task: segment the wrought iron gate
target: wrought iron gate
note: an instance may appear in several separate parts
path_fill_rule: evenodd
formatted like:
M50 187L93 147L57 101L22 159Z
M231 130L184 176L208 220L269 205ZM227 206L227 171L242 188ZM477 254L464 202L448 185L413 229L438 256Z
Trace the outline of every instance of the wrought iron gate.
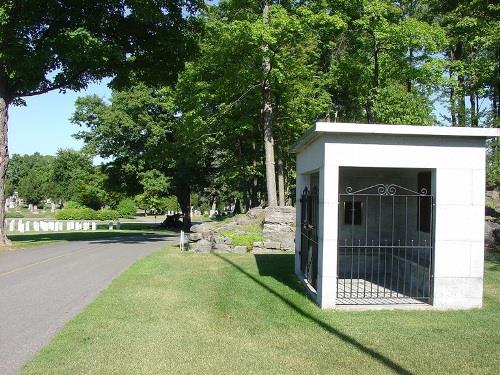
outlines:
M317 285L318 257L318 221L319 217L318 208L318 189L314 188L310 190L306 187L303 192L300 200L301 204L301 236L300 259L301 271L312 287L316 289Z
M431 303L433 256L433 215L434 197L428 193L431 177L427 188L419 187L419 192L393 184L378 184L354 191L351 187L347 187L344 194L339 194L339 231L337 285L337 304L364 304Z

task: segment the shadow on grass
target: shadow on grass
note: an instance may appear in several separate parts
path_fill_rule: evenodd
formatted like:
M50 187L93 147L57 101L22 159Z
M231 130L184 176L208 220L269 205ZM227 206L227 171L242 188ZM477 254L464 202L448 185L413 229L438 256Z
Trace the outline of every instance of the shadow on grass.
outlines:
M499 247L498 247L491 253L487 255L486 254L485 260L487 261L486 264L486 268L489 270L496 271L500 270L500 245Z
M178 235L173 233L159 234L155 234L146 233L142 234L133 234L126 236L106 238L97 240L90 241L91 244L108 244L125 243L129 244L138 243L136 244L143 243L160 242L169 239L178 238Z
M166 235L154 233L140 233L126 232L110 231L108 232L69 232L26 234L7 235L8 237L13 243L15 245L33 244L41 242L64 241L96 241L100 240L104 243L122 242L129 241L133 241L139 238L143 241L152 241L161 240L162 238L175 236L175 234L169 232L165 232Z
M412 374L411 372L389 358L378 352L365 346L355 339L333 327L320 319L310 314L300 307L288 299L284 297L276 291L255 277L227 258L219 254L213 254L232 266L260 286L280 300L299 314L317 325L321 328L348 344L359 350L388 368L399 374L403 374L408 375ZM265 269L269 271L270 268L268 268L271 263L260 261L267 264ZM269 256L281 256L282 255L271 255ZM275 274L273 272L268 273ZM267 255L262 255L263 257Z
M294 254L255 254L256 263L259 271L259 275L272 277L279 282L300 293L305 293L301 283L290 270L294 270Z

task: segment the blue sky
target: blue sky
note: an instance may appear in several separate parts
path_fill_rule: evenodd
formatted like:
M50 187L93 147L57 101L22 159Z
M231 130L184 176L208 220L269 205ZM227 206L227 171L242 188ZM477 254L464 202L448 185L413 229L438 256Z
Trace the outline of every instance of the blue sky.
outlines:
M69 119L73 114L75 100L80 96L95 94L109 99L111 92L107 86L108 80L100 83L92 84L84 91L77 92L69 91L65 94L56 91L33 97L26 98L27 107L18 107L10 106L9 111L9 154L31 154L35 152L53 155L61 148L67 148L80 149L83 143L75 139L71 135L78 131L78 127L70 123Z

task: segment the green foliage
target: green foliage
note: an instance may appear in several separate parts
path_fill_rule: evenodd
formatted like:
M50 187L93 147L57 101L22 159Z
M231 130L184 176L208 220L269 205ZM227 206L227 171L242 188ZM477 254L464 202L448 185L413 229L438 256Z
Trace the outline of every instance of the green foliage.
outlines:
M250 251L253 246L253 242L259 242L263 241L262 226L258 225L245 225L237 231L233 230L222 230L218 233L222 236L227 237L231 239L231 244L235 246L246 246Z
M68 201L64 203L64 208L67 209L75 209L84 208L82 204L78 202L72 201Z
M131 218L135 217L137 211L137 207L135 202L134 199L130 198L126 198L121 200L118 204L116 208L116 210L122 218Z
M378 121L387 124L400 124L423 125L434 125L436 121L431 114L432 110L432 105L427 97L414 91L408 92L406 88L402 85L396 84L391 84L379 90L374 106L374 112Z
M500 189L500 140L494 140L490 145L487 161L487 183L489 187L496 189Z
M13 154L10 160L7 171L7 181L6 194L10 195L17 191L19 196L24 199L25 203L40 205L43 200L50 198L53 187L52 177L54 160L54 156L46 156L35 153L31 155L23 155Z
M114 220L118 219L120 216L119 212L114 210L93 210L89 208L66 208L61 210L57 210L54 217L58 220L102 220L100 221Z
M74 201L84 206L94 209L99 209L107 204L107 193L105 190L105 184L106 178L105 174L92 164L92 159L91 155L85 152L77 151L67 149L65 150L59 150L55 158L52 177L53 183L53 197L64 202L70 200Z
M116 219L120 218L120 214L118 211L114 210L104 209L105 210L101 210L97 211L97 216L98 220L104 221L113 220L118 220Z
M89 208L64 208L66 209L57 210L54 217L58 220L98 220L98 212Z
M8 218L24 218L24 217L23 213L14 211L8 211L5 213L5 217Z

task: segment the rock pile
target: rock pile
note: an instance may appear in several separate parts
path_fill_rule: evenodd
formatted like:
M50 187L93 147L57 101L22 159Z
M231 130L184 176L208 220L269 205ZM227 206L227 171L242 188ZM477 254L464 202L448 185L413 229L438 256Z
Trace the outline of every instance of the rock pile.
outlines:
M189 236L189 249L196 252L229 252L242 253L252 250L253 252L284 251L295 251L295 207L269 207L265 209L259 208L254 208L250 210L244 215L240 215L236 217L232 221L223 223L213 222L202 223L191 227L191 232ZM254 225L261 225L263 224L262 241L254 242L248 250L246 246L234 246L231 239L222 235L225 231L233 231L237 234L245 234L245 226Z
M264 210L261 208L253 208L245 215L240 215L236 217L231 221L226 223L210 222L194 225L190 229L188 249L197 252L221 252L246 253L249 249L245 246L236 246L232 244L232 239L221 235L224 231L233 231L237 234L245 234L244 227L248 225L261 225L264 217Z

